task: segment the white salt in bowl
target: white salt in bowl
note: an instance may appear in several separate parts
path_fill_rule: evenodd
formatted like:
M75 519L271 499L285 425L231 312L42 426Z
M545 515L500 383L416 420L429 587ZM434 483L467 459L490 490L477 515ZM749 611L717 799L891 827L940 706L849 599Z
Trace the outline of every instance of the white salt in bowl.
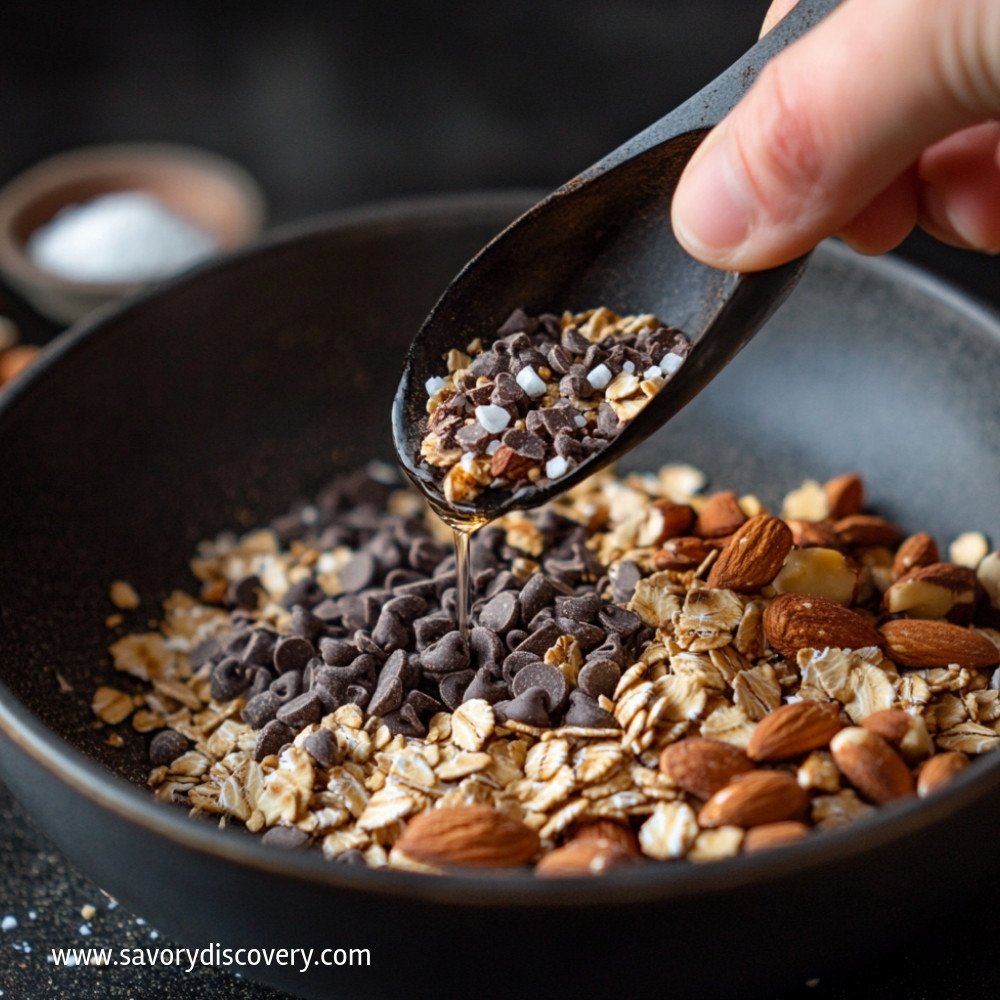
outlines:
M95 280L66 277L40 265L28 247L33 233L53 224L59 213L117 192L140 192L152 196L180 227L192 226L208 234L215 246L213 254L231 251L254 240L262 231L265 215L264 198L258 185L242 167L213 153L189 147L160 144L119 144L89 147L57 155L30 168L0 190L0 270L8 284L40 312L56 322L71 323L100 306L135 293L168 276L165 272L155 279Z

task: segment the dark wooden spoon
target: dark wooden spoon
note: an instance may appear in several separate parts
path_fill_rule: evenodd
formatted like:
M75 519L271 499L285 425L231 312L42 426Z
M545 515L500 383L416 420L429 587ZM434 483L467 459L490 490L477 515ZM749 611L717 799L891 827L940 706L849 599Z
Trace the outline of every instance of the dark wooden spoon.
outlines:
M405 472L448 520L486 522L508 511L540 505L626 453L672 417L702 389L751 338L797 284L808 257L762 272L736 274L709 268L688 255L674 238L669 219L670 201L683 168L708 130L722 119L745 94L765 63L836 7L839 0L801 0L792 12L738 61L688 101L537 204L486 245L455 278L431 312L410 347L392 409L394 443ZM427 468L418 462L427 377L441 374L443 354L480 336L486 340L518 305L528 312L580 310L601 305L622 313L651 313L685 332L694 344L689 357L670 381L605 449L587 458L566 475L541 487L485 491L470 504L448 504Z

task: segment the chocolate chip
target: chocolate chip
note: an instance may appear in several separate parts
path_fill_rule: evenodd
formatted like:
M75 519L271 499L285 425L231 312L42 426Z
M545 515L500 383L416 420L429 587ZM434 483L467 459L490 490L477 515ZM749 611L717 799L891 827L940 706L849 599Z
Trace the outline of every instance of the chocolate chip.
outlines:
M210 638L200 642L189 655L189 662L192 669L196 671L202 666L222 653L222 646L217 638Z
M259 599L263 592L263 587L260 579L255 573L243 577L231 584L227 596L227 602L239 608L250 610L255 610L258 606Z
M557 433L553 442L553 448L558 456L574 461L580 461L586 454L586 450L574 434L564 430Z
M545 691L547 698L547 708L550 715L555 715L562 707L568 695L569 691L565 677L559 669L547 663L535 663L525 667L516 674L511 685L511 691L517 697L529 688L538 687Z
M562 345L556 345L549 350L547 358L549 367L557 374L562 375L566 375L574 363L573 356Z
M443 706L441 702L424 692L418 689L413 689L408 692L405 699L405 704L411 706L419 716L429 716L441 710Z
M573 690L569 696L569 705L563 721L564 725L590 728L609 729L618 729L619 725L612 715L599 707L596 701L580 690Z
M563 347L567 351L577 355L584 355L591 346L591 342L586 339L575 327L567 327L562 331L561 338L561 343Z
M287 636L279 640L274 648L273 657L273 664L279 674L303 669L316 652L311 642L301 636Z
M368 633L363 630L357 630L352 637L353 644L358 648L361 653L371 655L379 662L385 661L387 655L386 651L377 643L373 639Z
M551 727L551 721L547 710L548 696L545 690L540 687L531 687L524 691L513 700L497 704L494 709L500 721L510 719L528 725L544 728Z
M597 616L602 604L600 597L593 592L581 595L573 596L558 596L555 601L555 609L557 615L580 622L592 622Z
M243 651L242 658L246 664L266 666L271 665L276 638L275 633L265 629L255 629Z
M498 634L502 635L518 624L520 620L520 606L518 596L514 591L506 590L499 593L483 606L480 612L479 620L482 625Z
M310 724L319 722L323 713L322 701L316 691L306 691L281 706L277 712L277 719L297 731Z
M284 723L275 719L270 721L258 732L253 753L254 760L258 763L268 756L278 754L284 745L291 742L294 738L295 733Z
M441 614L435 614L413 621L416 649L421 652L429 647L454 630L455 622L452 617Z
M320 698L325 712L332 712L345 703L347 687L355 682L349 667L334 667L324 665L314 669L311 681L310 690L315 691Z
M509 685L513 681L513 677L522 669L526 666L533 663L541 662L541 657L535 653L524 651L519 652L511 652L504 660L502 666L502 675Z
M469 639L470 662L473 667L493 666L498 669L505 654L505 648L495 632L487 628L479 626L471 628Z
M374 578L378 568L374 557L369 552L361 551L352 556L339 572L339 578L342 588L347 592L357 592L370 585Z
M553 645L562 633L560 628L554 621L548 621L542 627L535 630L523 641L518 645L516 651L537 653L541 657Z
M456 630L448 633L428 647L421 651L421 663L424 670L432 674L444 674L467 668L470 662L467 642L460 632Z
M381 660L370 654L364 652L354 660L345 670L345 675L353 682L368 687L373 688L376 682Z
M341 611L338 602L332 598L326 598L312 608L313 613L327 625L339 623L342 617Z
M377 685L368 705L369 711L374 715L382 716L399 708L403 702L405 690L410 679L409 664L407 654L402 650L397 650L389 658L384 665L378 677Z
M571 406L564 407L554 406L538 411L532 411L539 413L542 424L552 439L561 430L568 430L572 431L576 429L575 415L577 411ZM583 381L591 391L592 388L584 377Z
M585 654L596 648L604 642L606 635L605 630L595 625L565 617L556 617L555 623L561 633L570 635L576 639Z
M310 841L309 835L297 827L274 826L267 830L263 836L261 842L266 845L281 850L293 851L306 849Z
M626 655L621 638L618 634L613 632L608 634L604 642L598 647L590 652L586 657L587 661L602 659L610 659L624 669L626 659Z
M315 643L324 630L324 622L306 607L301 605L296 605L292 610L289 630L292 635L303 637L311 643Z
M247 701L241 712L241 719L254 729L260 729L273 719L282 703L280 698L269 690L256 695Z
M589 661L580 669L577 680L578 688L595 700L602 695L611 699L621 676L621 667L611 659L598 659Z
M420 579L400 585L394 585L394 589L397 595L401 596L406 595L412 595L417 596L427 601L433 600L436 596L437 590L434 580L421 577ZM403 572L398 570L392 572Z
M168 765L186 752L190 745L188 739L174 729L167 729L158 733L152 738L149 748L149 759L151 764L156 767Z
M391 653L396 650L401 650L409 644L409 631L396 615L384 608L376 624L371 636L373 643L387 653Z
M248 675L246 666L239 660L234 657L226 657L212 669L210 677L210 691L212 698L219 702L229 701L238 696L250 686L251 679Z
M382 717L382 721L393 735L400 735L412 737L421 737L426 735L426 728L420 719L412 705L404 703L401 708Z
M624 608L610 604L602 607L598 615L598 619L603 627L608 631L617 633L626 639L638 631L642 623L638 615Z
M487 599L491 599L501 592L508 591L517 591L521 588L521 583L513 573L507 570L503 570L498 573L492 574L490 582L484 591L484 595Z
M283 704L297 697L302 691L302 675L300 671L290 671L281 675L270 685L269 690Z
M606 438L610 438L614 437L618 434L620 421L613 408L607 402L601 402L597 411L597 417L595 427L595 433L601 437Z
M524 333L530 337L537 331L540 322L537 318L528 316L522 308L515 308L509 316L497 330L498 336L503 337L520 332Z
M320 728L306 737L302 744L303 748L320 766L328 768L341 763L344 758L344 753L335 736L330 730Z
M541 464L545 458L546 448L544 440L537 435L526 430L512 429L504 434L502 440L503 445L509 447L517 458L522 461L533 464Z
M448 710L453 711L462 703L464 692L475 676L475 672L471 669L458 671L446 675L441 678L438 685L441 698Z
M515 408L521 402L528 399L524 391L512 375L507 372L500 372L496 376L490 400L492 404L508 408Z
M322 638L319 643L319 651L324 663L334 666L343 666L352 662L357 657L359 652L353 644L345 639Z
M437 565L447 554L442 546L428 538L422 538L413 542L409 548L407 558L409 563L415 570L425 573L431 573Z
M258 666L248 667L248 674L251 678L251 683L246 693L248 699L268 690L274 679L274 675L272 671L266 667Z
M529 621L544 607L552 603L557 592L550 581L542 573L535 573L524 585L519 596L522 620Z
M282 601L282 605L289 610L298 605L311 609L325 599L326 595L319 583L311 576L298 581L291 586Z
M463 701L468 701L474 699L482 699L492 704L508 698L511 692L506 681L495 673L488 667L481 667L476 673L474 678L464 692Z
M611 574L612 580L612 592L614 600L621 604L626 604L632 599L636 586L642 575L639 566L633 562L626 559L618 563L616 571Z

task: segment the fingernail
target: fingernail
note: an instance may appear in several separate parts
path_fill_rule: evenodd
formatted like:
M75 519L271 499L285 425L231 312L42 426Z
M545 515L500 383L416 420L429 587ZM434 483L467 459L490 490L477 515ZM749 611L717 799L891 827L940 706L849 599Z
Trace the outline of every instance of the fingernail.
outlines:
M734 162L724 136L717 130L708 139L689 164L678 186L673 205L673 224L679 240L691 249L712 253L734 249L744 242L749 233L753 216L751 201L742 171Z

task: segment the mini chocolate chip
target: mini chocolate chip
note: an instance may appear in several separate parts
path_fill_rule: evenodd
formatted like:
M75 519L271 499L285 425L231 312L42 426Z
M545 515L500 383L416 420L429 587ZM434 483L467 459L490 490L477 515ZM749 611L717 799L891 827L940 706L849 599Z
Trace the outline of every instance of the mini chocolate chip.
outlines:
M324 663L334 666L343 666L352 662L359 654L357 648L350 642L345 639L322 638L319 642L319 651Z
M511 692L506 681L489 667L482 667L477 671L475 676L464 692L463 701L468 701L474 699L482 699L492 704L510 697Z
M438 564L447 554L442 546L430 538L422 538L413 542L409 548L407 558L409 563L415 570L425 573L431 573Z
M200 642L189 655L189 662L192 670L196 670L222 653L222 646L217 638L210 638Z
M590 652L586 657L587 661L602 659L609 659L618 664L623 669L625 665L626 655L621 638L617 633L610 632L600 646Z
M484 666L495 666L498 670L505 653L505 647L494 631L481 626L471 628L469 639L470 663L472 667L477 669Z
M260 729L273 719L282 703L280 698L269 690L256 695L247 701L241 712L241 719L254 729Z
M168 765L186 752L190 744L187 738L175 730L167 729L157 733L152 739L149 748L149 759L151 764L156 767Z
M381 664L381 660L368 653L363 653L354 660L345 670L345 674L351 681L370 688L374 687Z
M612 592L614 600L621 604L626 604L632 599L636 586L642 575L640 568L636 563L629 560L623 560L616 566L616 571L611 574L612 580Z
M231 584L227 594L227 602L237 607L248 610L254 610L258 607L259 599L263 592L263 587L260 579L255 573L243 577Z
M534 631L523 641L517 647L517 651L533 652L541 656L553 645L563 632L555 622L549 621L540 628Z
M342 615L337 601L332 598L326 598L312 609L314 614L326 624L335 624L340 622Z
M266 667L260 666L248 667L248 675L252 678L250 686L245 694L248 699L268 690L274 679L274 675L272 671Z
M602 695L611 699L621 676L621 668L613 660L607 659L590 660L580 669L577 680L578 688L595 700Z
M325 599L326 595L319 583L311 576L298 581L291 586L282 601L282 606L289 610L298 605L311 609Z
M307 608L301 605L296 605L292 610L289 632L293 635L303 637L311 643L315 642L324 631L324 622Z
M490 399L491 403L507 408L515 407L522 401L528 399L524 391L512 375L507 372L499 372L496 377Z
M591 346L591 342L584 337L575 327L567 327L562 331L561 338L561 343L565 350L577 355L584 355Z
M401 708L382 717L382 721L393 735L400 735L412 737L421 737L426 735L426 728L420 719L412 705L404 703Z
M453 672L442 677L439 681L439 691L442 700L449 711L453 711L462 703L464 692L476 675L472 669Z
M566 617L559 616L555 619L555 623L563 634L569 634L576 639L585 654L601 645L605 640L606 632L598 626Z
M239 660L234 657L227 657L212 669L210 677L210 691L212 698L219 702L229 701L236 697L248 688L251 683L246 666Z
M586 399L593 395L596 391L584 374L573 374L571 369L571 373L564 375L559 381L559 392L564 397ZM550 433L555 434L556 430L550 429Z
M601 597L593 593L571 596L558 596L555 601L556 615L580 622L591 622L595 620L602 605Z
M502 439L502 443L511 449L520 458L536 464L540 463L546 458L546 445L544 440L539 436L526 430L512 429L505 433Z
M253 756L258 763L268 756L278 754L284 745L291 742L294 738L295 734L289 726L279 720L275 719L268 722L259 731L256 739Z
M380 663L386 659L387 654L379 644L377 644L369 634L363 630L357 630L352 637L352 641L361 653L371 655Z
M508 591L519 591L521 586L520 582L512 572L505 570L492 575L490 582L484 591L484 595L487 599L491 599L501 592Z
M569 705L562 723L569 726L605 729L616 729L620 727L612 715L599 707L598 703L581 690L573 690L569 696Z
M560 711L568 695L569 691L565 677L559 669L547 663L537 663L526 666L515 675L510 687L515 697L532 687L540 687L545 691L548 699L548 710L550 715L554 715Z
M310 841L309 835L297 827L274 826L267 830L260 841L265 845L282 850L292 851L305 849Z
M521 652L511 652L504 660L502 666L502 675L508 684L512 683L514 676L522 669L526 666L533 663L541 662L541 657L534 653L525 651Z
M538 331L539 319L534 317L528 316L522 308L518 307L514 309L497 331L499 337L504 337L521 332L530 337Z
M303 748L320 766L328 768L341 763L344 758L344 751L340 746L333 732L327 729L321 728L305 737L302 744Z
M574 434L564 430L557 433L553 442L553 447L557 455L568 460L579 461L586 455L586 450Z
M323 705L318 693L314 691L307 691L299 695L282 705L277 712L277 719L294 729L298 731L310 724L319 722L323 713Z
M494 382L488 382L484 384L468 391L466 394L473 407L489 404L492 400L494 389ZM456 441L457 439L457 430L456 432Z
M375 559L370 552L362 551L352 556L339 572L339 580L344 591L355 593L370 585L374 578L378 568Z
M374 715L382 716L399 708L403 701L406 687L412 683L407 654L402 650L397 650L389 658L384 665L378 677L377 685L368 705L368 710Z
M434 674L444 674L467 668L470 662L467 642L460 632L456 630L451 631L435 642L421 651L421 663L426 673Z
M276 634L266 629L255 629L245 647L242 656L245 663L253 665L270 666L276 639Z
M529 633L523 629L512 629L507 635L505 641L508 650L513 651L517 649L520 644L528 637Z
M557 591L550 581L541 573L534 573L522 587L519 597L521 609L522 620L529 621L544 607L552 603L556 595Z
M348 684L345 696L345 702L357 704L360 708L365 708L370 699L371 689L359 684Z
M549 351L547 357L549 367L557 374L561 376L566 375L574 363L574 358L562 345L555 345Z
M424 715L429 716L442 709L442 702L421 690L415 689L408 692L405 699L405 704L410 706L420 715Z
M299 635L282 637L274 647L273 662L275 668L279 674L303 669L316 652L311 642Z
M518 624L520 620L520 606L518 596L515 592L508 590L500 592L481 608L479 619L481 625L497 633L502 635Z
M269 691L277 697L282 704L286 703L294 699L303 691L302 671L288 671L277 678L269 687Z
M577 412L575 408L570 405L565 407L555 406L538 411L543 425L548 433L549 437L554 438L559 431L564 429L572 431L576 429L575 416ZM588 388L592 389L584 377L583 381Z
M617 633L626 639L635 633L641 626L641 619L633 612L613 604L603 606L598 615L598 619L603 627L608 631Z
M384 608L376 624L371 636L372 641L384 651L388 653L405 648L409 643L409 631L396 615Z
M547 709L548 695L542 687L529 687L512 700L496 704L493 708L501 722L507 719L542 728L551 727L551 720Z
M395 593L400 596L409 595L417 596L426 601L430 601L436 598L437 590L434 579L427 579L422 577L418 580L394 586Z

